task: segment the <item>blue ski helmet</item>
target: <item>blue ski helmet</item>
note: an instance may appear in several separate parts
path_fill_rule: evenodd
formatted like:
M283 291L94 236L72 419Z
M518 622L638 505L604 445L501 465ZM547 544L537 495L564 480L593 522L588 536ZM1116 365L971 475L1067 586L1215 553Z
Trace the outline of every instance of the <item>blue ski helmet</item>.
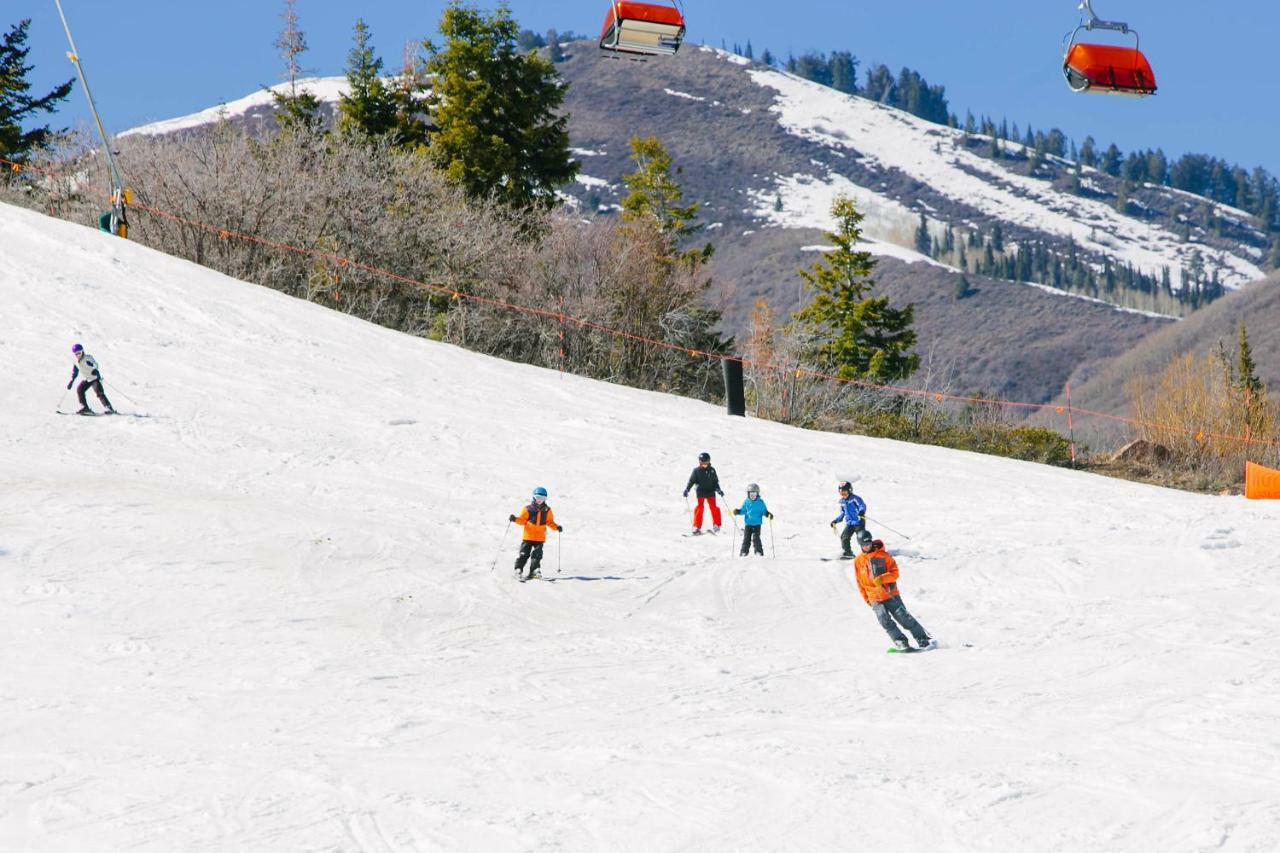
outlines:
M71 350L73 354L77 354L83 351L83 347L80 343L76 343L72 346Z
M533 489L533 497L541 497L546 498L548 495L546 488L540 486Z

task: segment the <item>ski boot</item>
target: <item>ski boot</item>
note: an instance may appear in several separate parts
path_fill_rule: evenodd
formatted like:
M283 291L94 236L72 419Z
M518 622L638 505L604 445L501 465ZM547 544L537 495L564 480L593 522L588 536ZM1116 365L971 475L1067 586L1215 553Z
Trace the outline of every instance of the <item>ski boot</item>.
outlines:
M905 639L893 640L894 647L900 651L906 651L910 649L909 642Z
M90 416L95 414L91 408L87 406L84 406L75 413L79 415Z

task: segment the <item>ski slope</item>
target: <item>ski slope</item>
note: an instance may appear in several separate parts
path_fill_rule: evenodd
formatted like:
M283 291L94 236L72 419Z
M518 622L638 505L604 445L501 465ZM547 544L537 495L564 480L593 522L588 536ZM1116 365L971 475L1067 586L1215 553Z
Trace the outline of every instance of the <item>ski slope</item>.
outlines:
M393 851L1272 850L1280 828L1280 658L1272 638L1280 597L1276 505L1185 494L994 458L725 417L717 407L495 360L388 331L77 226L0 205L0 357L5 389L0 436L0 851ZM912 537L881 534L900 558L905 603L947 649L897 657L854 589L830 531L837 477L851 477L874 517ZM756 480L775 515L776 558L736 560L728 537L681 538L689 522L680 491L700 449L710 451L731 499ZM545 485L566 533L548 546L547 583L516 584L508 572L517 542L503 527L535 485ZM77 339L98 359L117 407L143 417L81 418L55 415Z

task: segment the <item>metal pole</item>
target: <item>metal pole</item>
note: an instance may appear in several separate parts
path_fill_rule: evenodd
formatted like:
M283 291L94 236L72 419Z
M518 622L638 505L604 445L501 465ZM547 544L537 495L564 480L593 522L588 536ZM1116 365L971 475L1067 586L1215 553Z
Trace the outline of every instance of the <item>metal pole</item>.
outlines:
M1076 445L1074 439L1074 433L1073 410L1071 400L1070 383L1066 382L1066 398L1068 419L1071 460L1073 469L1077 466L1076 451Z
M117 235L123 212L123 180L111 146L111 140L106 132L98 111L65 14L60 0L55 1L71 50L66 54L76 67L94 120L102 140L112 179L112 233Z

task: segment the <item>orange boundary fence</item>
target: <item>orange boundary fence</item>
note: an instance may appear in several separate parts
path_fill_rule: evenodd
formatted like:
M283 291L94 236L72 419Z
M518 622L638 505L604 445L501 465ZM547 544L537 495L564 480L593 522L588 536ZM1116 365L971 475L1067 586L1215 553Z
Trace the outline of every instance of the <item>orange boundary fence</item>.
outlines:
M931 398L937 402L954 402L1037 412L1051 410L1066 417L1070 425L1077 416L1088 416L1111 422L1175 434L1190 435L1198 442L1214 439L1264 447L1280 447L1280 441L1224 434L1204 430L1194 431L1073 406L1069 401L1065 404L1039 403L954 394L846 378L809 369L762 363L731 354L708 352L638 335L556 311L463 292L443 285L419 280L333 253L270 240L190 219L134 201L128 208L216 235L222 240L232 239L255 244L281 252L311 257L328 262L340 269L353 269L432 292L458 301L465 300L557 322L561 326L560 337L563 341L563 329L569 325L648 345L684 353L692 357L721 361L732 359L763 372L775 372L921 398ZM68 177L55 171L0 158L13 172L32 171L63 178Z

